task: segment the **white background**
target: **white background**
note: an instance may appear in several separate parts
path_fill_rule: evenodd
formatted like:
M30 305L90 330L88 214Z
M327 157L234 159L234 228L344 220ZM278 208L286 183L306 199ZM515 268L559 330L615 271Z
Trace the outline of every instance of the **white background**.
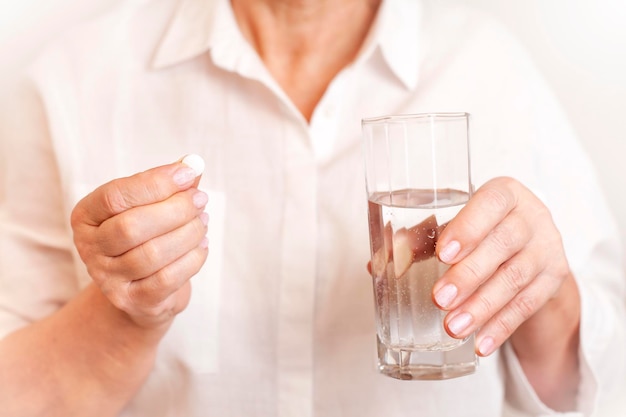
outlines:
M432 0L472 4L489 12L503 21L528 49L556 93L574 126L594 161L609 202L618 222L622 237L626 239L626 200L624 196L626 167L626 0ZM43 46L52 37L66 26L99 13L122 0L0 0L0 100L8 97L17 73ZM626 405L607 405L607 409L598 417L626 415Z

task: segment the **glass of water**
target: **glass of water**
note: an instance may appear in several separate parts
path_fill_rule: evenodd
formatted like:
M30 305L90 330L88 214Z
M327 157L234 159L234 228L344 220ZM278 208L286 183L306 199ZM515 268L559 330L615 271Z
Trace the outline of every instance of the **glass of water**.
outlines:
M463 340L453 338L444 330L443 319L446 313L438 308L432 300L432 286L449 267L437 258L435 251L438 237L448 223L465 205L472 193L469 152L469 113L430 113L426 114L396 115L370 118L362 120L368 202L371 252L371 272L374 286L379 371L396 379L446 379L474 373L478 363L474 348L474 335Z

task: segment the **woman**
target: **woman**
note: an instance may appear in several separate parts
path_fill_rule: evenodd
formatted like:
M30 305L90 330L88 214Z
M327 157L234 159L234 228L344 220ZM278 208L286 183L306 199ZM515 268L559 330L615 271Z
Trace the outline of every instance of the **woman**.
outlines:
M554 100L518 46L497 25L469 11L443 8L410 0L184 0L126 3L106 16L73 31L49 49L32 68L24 105L30 122L11 143L2 262L0 367L2 415L247 416L431 415L500 416L508 407L533 415L572 411L587 415L610 378L624 376L624 329L615 323L624 317L624 280L620 272L612 228L588 163ZM476 331L476 351L483 358L477 374L444 382L408 383L384 378L375 372L371 288L365 268L368 246L358 121L366 116L456 109L472 113L473 170L478 192L440 238L438 257L453 266L434 288L433 298L447 313L446 329L458 339ZM167 162L189 153L199 153L207 163L200 183L195 163Z

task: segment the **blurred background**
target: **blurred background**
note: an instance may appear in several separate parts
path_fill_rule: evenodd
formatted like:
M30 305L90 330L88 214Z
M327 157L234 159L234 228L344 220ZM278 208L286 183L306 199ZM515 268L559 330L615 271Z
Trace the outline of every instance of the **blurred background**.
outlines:
M524 44L556 93L572 123L595 163L604 190L620 229L622 239L626 242L626 198L622 195L626 187L626 0L433 0L448 3L461 3L482 9L500 19ZM0 0L0 100L10 96L17 74L41 50L42 46L67 26L100 13L123 0ZM626 416L626 400L616 400L615 404L603 404L598 417ZM0 166L7 155L0 154Z

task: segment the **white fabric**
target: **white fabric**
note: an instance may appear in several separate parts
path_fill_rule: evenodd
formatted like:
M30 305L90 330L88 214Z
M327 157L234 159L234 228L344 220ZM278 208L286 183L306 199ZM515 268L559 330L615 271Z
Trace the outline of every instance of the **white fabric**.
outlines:
M387 0L357 60L334 78L308 125L239 33L227 0L154 0L126 3L105 16L68 33L40 58L31 71L30 92L23 95L24 120L6 121L1 129L11 137L6 175L7 203L0 243L0 336L50 314L91 280L72 248L69 213L78 199L104 182L172 161L188 153L198 153L207 161L201 187L210 193L210 256L203 270L193 280L193 300L162 342L157 363L148 381L122 415L159 417L256 416L299 417L449 416L554 415L535 395L510 348L482 360L475 375L441 382L405 382L383 377L376 372L372 288L365 266L370 255L360 142L360 119L384 114L432 111L466 111L471 113L472 162L476 187L495 176L510 175L532 188L548 204L562 233L568 255L583 294L581 363L583 370L579 412L563 415L587 416L617 378L624 378L624 280L619 265L619 243L592 169L554 99L520 48L499 26L469 11L425 6L415 0Z

